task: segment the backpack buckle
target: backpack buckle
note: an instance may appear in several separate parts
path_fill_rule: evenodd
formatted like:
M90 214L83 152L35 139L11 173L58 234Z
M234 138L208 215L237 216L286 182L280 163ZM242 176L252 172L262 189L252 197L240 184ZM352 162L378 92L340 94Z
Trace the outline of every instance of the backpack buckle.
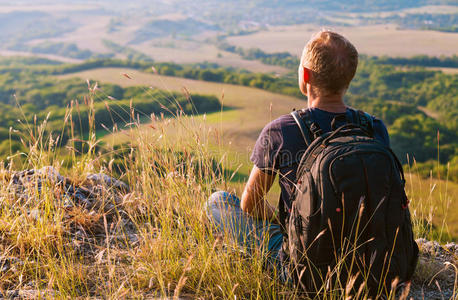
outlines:
M408 208L410 203L410 199L409 201L408 198L405 204L402 204L402 207L404 210Z

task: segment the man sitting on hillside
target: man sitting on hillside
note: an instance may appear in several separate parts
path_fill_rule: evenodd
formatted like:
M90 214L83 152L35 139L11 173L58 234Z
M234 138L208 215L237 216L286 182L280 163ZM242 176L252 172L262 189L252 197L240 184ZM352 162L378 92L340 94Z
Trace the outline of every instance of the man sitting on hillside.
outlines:
M296 122L291 114L282 116L266 125L262 131L254 147L251 158L254 165L240 201L235 195L224 192L216 192L210 198L207 205L207 210L209 217L221 231L230 234L238 243L250 249L253 245L262 247L266 247L270 260L280 273L284 275L280 258L283 238L284 225L291 209L291 197L296 179L296 172L302 155L307 147ZM334 32L328 31L320 31L313 36L304 49L298 71L299 77L299 87L301 91L308 99L308 111L323 133L331 131L331 123L339 115L344 116L351 110L344 104L343 97L356 72L358 61L358 53L354 46L344 37ZM279 175L279 182L281 189L278 212L266 200L266 195L272 185L277 174ZM389 139L386 127L381 120L373 118L374 137L389 147ZM345 120L341 120L339 126L345 124Z

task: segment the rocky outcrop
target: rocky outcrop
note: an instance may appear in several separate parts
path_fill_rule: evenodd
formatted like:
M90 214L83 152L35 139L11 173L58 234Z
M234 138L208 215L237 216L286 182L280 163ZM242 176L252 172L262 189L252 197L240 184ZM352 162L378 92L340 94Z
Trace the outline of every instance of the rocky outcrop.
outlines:
M453 289L458 286L457 275L458 277L458 245L455 243L449 243L442 245L435 241L430 241L422 238L416 240L420 249L420 256L419 261L412 283L410 295L413 299L456 299L458 296L458 291Z
M107 233L113 239L118 238L126 242L137 242L135 227L123 207L123 199L129 195L129 186L121 181L101 173L87 175L83 181L76 183L60 174L54 167L45 167L40 169L34 169L11 173L7 191L10 198L14 200L12 205L22 209L32 218L42 218L43 212L39 202L48 201L51 197L54 206L62 209L68 229L69 238L73 240L73 244L79 254L86 256L91 256L94 246L105 242Z

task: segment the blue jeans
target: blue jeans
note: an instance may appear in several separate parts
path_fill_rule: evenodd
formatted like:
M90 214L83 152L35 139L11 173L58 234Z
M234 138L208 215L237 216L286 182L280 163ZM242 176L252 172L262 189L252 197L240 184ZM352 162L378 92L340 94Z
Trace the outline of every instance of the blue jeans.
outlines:
M284 273L282 270L279 258L279 252L281 248L283 237L281 230L280 225L263 220L258 220L243 212L240 206L240 199L236 196L224 191L220 191L212 194L207 203L206 212L208 217L215 226L218 231L223 234L228 234L238 245L243 247L250 253L256 247L267 253L267 262L275 268L280 275Z

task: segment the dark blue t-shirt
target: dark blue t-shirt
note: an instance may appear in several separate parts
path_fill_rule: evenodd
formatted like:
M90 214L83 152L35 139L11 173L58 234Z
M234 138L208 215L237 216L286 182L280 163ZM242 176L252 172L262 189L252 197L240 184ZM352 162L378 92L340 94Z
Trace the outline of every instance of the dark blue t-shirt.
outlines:
M258 168L268 173L275 173L279 175L279 182L281 189L280 201L282 201L285 207L289 212L290 206L290 197L293 190L293 185L296 179L296 173L299 161L306 148L306 145L297 124L291 115L287 114L282 116L266 125L263 129L256 142L250 159ZM309 108L314 122L316 122L324 133L331 131L331 123L334 118L339 115L346 115L343 113L335 113L329 112L315 108ZM389 138L387 130L383 122L373 116L374 137L389 147ZM343 122L337 122L337 126L343 125Z

